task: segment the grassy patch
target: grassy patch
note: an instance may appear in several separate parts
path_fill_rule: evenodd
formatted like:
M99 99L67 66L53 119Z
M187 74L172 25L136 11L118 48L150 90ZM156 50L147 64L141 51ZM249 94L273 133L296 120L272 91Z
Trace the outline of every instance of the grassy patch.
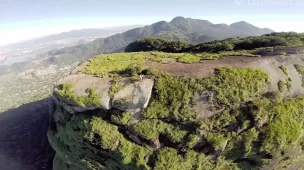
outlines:
M91 106L96 107L101 105L101 98L100 94L97 94L94 89L90 88L89 88L86 90L87 96L78 96L74 93L73 89L75 85L73 84L62 84L56 92L61 96L67 99L71 100L81 106Z
M196 63L200 61L201 60L215 60L220 58L221 57L217 54L213 53L173 53L155 52L151 52L151 54L155 57L151 57L149 58L150 60L159 61L157 60L162 61L161 59L164 58L171 58L175 59L179 62L190 64L192 63Z
M125 71L131 67L134 68L140 66L144 64L145 57L143 53L115 53L117 54L105 55L97 56L92 59L91 60L90 64L89 64L80 72L87 74L93 75L101 77L105 77L110 76L116 73L124 72Z
M295 67L295 68L300 75L301 75L302 79L302 87L304 87L304 66L302 66L297 64L293 66Z
M140 146L127 140L128 139L123 138L120 145L118 149L114 155L117 161L121 162L119 166L111 168L111 164L106 168L113 169L126 169L143 170L147 170L151 169L149 165L147 165L148 162L150 157L153 153L153 151L151 148L147 147Z
M286 67L281 65L280 67L279 65L280 70L284 73L284 75L288 76L287 68Z
M269 124L265 130L265 139L263 142L262 150L269 152L275 152L284 148L288 147L288 145L292 145L296 144L302 135L302 123L299 122L293 118L289 115L285 115L285 113L283 113L278 116L274 121Z
M290 80L289 78L286 82L286 86L289 92L291 90L292 86L291 78Z
M213 146L215 150L221 150L223 149L225 144L226 144L227 141L228 143L228 138L223 135L224 134L216 133L209 133L203 132L203 135L206 140Z
M278 88L280 92L284 92L286 89L287 88L286 83L285 81L280 80L278 83Z
M89 129L88 133L90 133L87 137L86 135L87 138L92 144L97 145L104 149L108 149L113 150L117 148L119 143L118 144L119 141L122 137L118 130L118 127L110 124L105 121L102 119L97 117L93 117L90 123L84 122L89 125Z
M101 115L94 115L76 114L64 127L60 127L56 135L51 132L48 134L51 145L56 149L58 157L69 164L73 165L74 169L87 169L91 170L96 169L114 169L131 169L138 170L143 169L147 170L151 168L147 164L148 161L153 152L151 148L140 146L127 139L118 131L118 127L108 122L101 117Z
M238 56L253 57L260 57L260 55L253 54L252 51L249 51L243 50L241 51L237 51L223 52L219 52L220 57L231 56Z
M143 116L146 118L167 118L169 117L178 120L196 119L196 113L190 108L189 103L192 96L195 91L192 87L195 83L195 81L191 84L189 79L181 78L166 74L158 78L155 88L158 90L158 97L151 100L150 106L146 109Z
M177 126L163 122L159 120L153 119L149 119L151 120L143 120L135 125L134 128L135 132L145 139L153 141L157 139L158 139L159 135L161 134L165 135L169 138L171 142L176 143L182 142L180 141L183 140L187 133L187 131L183 130L182 130Z
M203 60L217 60L227 56L239 56L256 57L260 57L260 55L256 55L251 53L251 51L221 51L223 52L213 53L173 53L155 52L151 52L151 54L155 57L151 57L148 59L156 61L161 61L162 58L172 58L177 59L178 62L188 63L188 64L200 62L198 61Z
M215 91L217 95L213 98L217 105L221 106L225 106L230 108L234 108L238 106L242 102L246 100L255 94L263 90L269 82L269 75L264 72L260 70L251 69L247 68L242 69L232 68L219 68L215 70L215 77L211 78L207 78L202 80L203 84L207 84L207 89L211 91Z
M215 76L198 80L174 76L169 74L157 72L149 72L157 78L155 88L157 91L157 96L150 101L150 105L144 112L143 116L148 119L157 118L168 118L180 121L185 120L195 120L198 114L190 107L192 99L195 94L199 94L206 90L215 92L215 96L210 95L209 98L211 103L220 108L226 107L231 108L235 108L242 102L264 89L269 80L268 74L267 74L260 70L250 69L221 68L215 69Z
M138 75L144 68L143 67L145 60L149 60L154 61L161 63L163 58L171 58L175 59L179 62L190 64L199 62L201 60L216 60L226 56L240 56L259 57L258 55L254 55L247 51L234 51L230 52L225 51L217 53L176 53L154 52L148 52L126 53L116 53L108 55L108 54L97 56L91 59L91 62L84 68L79 72L86 74L88 74L100 77L111 77L117 74L125 74L129 75L134 76Z
M188 54L187 54L183 56L178 59L179 62L190 64L199 62L201 58L199 56Z
M112 81L112 85L109 92L111 98L113 98L115 94L122 90L122 89L119 84L120 84L121 80L121 77L117 75L118 76L114 76Z
M212 170L216 170L231 169L238 170L239 168L233 163L221 158L219 158L217 163L214 161L209 157L191 150L186 152L183 156L178 153L175 149L171 148L162 148L157 154L156 159L155 170L166 170L187 169L195 169Z
M200 137L198 135L194 135L193 134L189 135L187 143L187 146L190 148L192 148L199 143Z
M302 123L301 123L304 119L304 112L303 108L304 104L304 99L299 98L297 99L293 99L282 102L275 102L268 99L261 99L254 102L254 106L257 108L253 113L253 115L258 124L262 125L268 123L264 128L263 134L265 135L263 140L263 144L261 150L265 151L269 153L276 153L281 150L295 145L302 136Z
M111 121L119 125L129 125L130 122L132 118L132 113L128 112L125 112L119 115L111 115Z

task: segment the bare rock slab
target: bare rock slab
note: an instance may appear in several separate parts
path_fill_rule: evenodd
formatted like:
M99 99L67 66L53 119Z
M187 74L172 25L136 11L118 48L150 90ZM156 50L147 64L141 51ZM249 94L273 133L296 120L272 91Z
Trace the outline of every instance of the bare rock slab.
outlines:
M83 96L87 95L86 91L89 87L95 90L97 94L101 95L100 101L101 99L101 105L97 107L92 107L80 106L72 102L65 99L62 99L66 102L75 106L73 107L76 112L82 112L86 110L91 110L99 108L107 110L111 109L111 106L109 92L112 85L112 78L100 78L89 75L80 75L72 74L59 81L58 84L74 84L75 86L73 89L74 93L78 96Z
M152 79L146 79L139 81L126 86L125 88L120 91L116 94L115 95L113 99L112 104L113 107L123 111L131 111L139 109L143 109L147 107L150 99L154 82Z

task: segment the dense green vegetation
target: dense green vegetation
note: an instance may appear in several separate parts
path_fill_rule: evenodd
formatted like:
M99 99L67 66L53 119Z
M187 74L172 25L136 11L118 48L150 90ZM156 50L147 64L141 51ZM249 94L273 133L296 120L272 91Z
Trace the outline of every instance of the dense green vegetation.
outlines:
M246 51L240 51L236 52L233 51L229 52L211 53L173 53L155 52L151 52L151 55L155 56L148 59L156 61L161 61L162 58L173 58L177 59L177 61L188 64L195 63L201 60L216 60L226 56L241 56L256 57L260 57L260 55L256 55L249 53Z
M150 70L145 70L146 74L154 76L156 80L155 91L149 106L144 112L142 121L131 125L132 113L128 112L112 113L98 110L80 114L73 118L58 105L54 116L57 128L50 131L49 136L51 143L58 153L54 163L55 167L67 169L140 169L174 169L181 167L188 169L253 169L265 167L271 163L273 159L278 159L301 145L303 133L304 105L303 99L294 99L283 101L280 93L257 96L264 88L269 81L268 75L260 70L228 68L219 68L214 71L214 76L198 80L189 78L179 77L162 72ZM216 114L208 119L198 120L198 113L192 108L194 96L205 91L215 92L209 93L208 102L215 109L221 109L221 114ZM162 142L161 149L157 150L150 144L157 141ZM137 144L132 142L132 134L138 135ZM210 158L220 151L221 155L216 156L215 160ZM251 97L256 97L253 101L247 102ZM297 160L290 159L289 164ZM86 157L82 158L83 153Z
M73 89L75 85L73 84L62 84L56 92L62 97L66 99L70 100L81 106L88 106L86 107L93 106L100 106L101 102L101 97L100 95L96 93L94 89L89 88L86 90L87 96L78 96L74 93Z
M125 71L128 67L132 67L141 66L144 62L145 56L139 53L124 53L122 54L118 53L116 54L112 54L110 58L108 55L104 55L98 56L93 58L88 66L86 66L82 72L84 73L93 75L103 77L107 76L112 73L117 73Z
M201 93L204 91L211 91L216 93L215 97L211 92L209 100L213 105L214 107L221 108L225 107L234 108L238 106L242 102L253 96L257 93L263 90L263 89L269 81L269 78L267 74L259 70L247 69L221 68L215 70L215 77L206 78L199 80L182 78L163 73L153 72L147 73L159 78L155 87L158 92L157 97L151 100L150 106L146 110L143 115L146 118L168 118L180 121L195 120L198 115L191 107L191 100L195 94Z
M288 76L287 68L284 66L279 66L280 70L284 73L284 75Z
M186 42L176 41L175 41L163 39L149 38L143 38L145 39L141 39L129 44L126 48L125 50L126 52L143 51L154 51L173 52L177 52L182 50L191 46L192 45Z
M280 80L278 83L278 87L279 91L283 93L287 91L287 90L290 91L292 87L292 83L291 85L292 82L290 78L289 78L285 81Z
M146 74L155 77L156 82L154 92L148 108L144 111L142 120L134 124L132 122L132 112L117 112L97 110L79 114L73 117L59 106L54 115L57 128L50 128L49 137L52 145L58 153L53 166L58 169L163 169L173 170L177 168L189 169L258 169L268 166L274 161L283 157L287 160L275 165L281 167L290 165L299 162L300 157L292 157L293 153L300 148L303 142L304 100L300 98L296 99L283 100L281 93L268 93L261 96L257 94L263 91L269 81L268 75L262 71L253 69L225 68L219 68L214 71L214 76L201 79L195 79L179 77L155 70L143 70ZM217 114L207 119L199 119L199 113L193 109L194 95L208 91L208 102L212 110L222 110ZM158 142L160 149L154 149ZM137 137L134 144L134 134ZM66 91L72 87L66 87Z
M90 63L80 72L100 77L114 77L115 79L113 83L114 84L113 89L114 92L119 89L118 85L119 81L119 75L138 76L138 73L140 73L145 69L144 65L145 61L153 61L162 64L166 64L162 59L170 58L174 59L178 62L189 64L200 62L202 60L216 60L221 58L225 56L240 56L257 57L260 55L255 55L245 52L240 51L238 52L232 52L210 53L176 53L154 52L147 52L125 53L115 53L110 55L106 55L108 54L97 56L91 59Z
M303 66L296 64L294 66L298 73L301 75L302 79L302 85L304 88L304 66Z
M153 65L164 64L168 59L174 59L178 62L190 64L209 59L219 59L224 56L245 54L252 57L257 57L255 53L262 50L270 51L279 46L302 46L302 34L288 33L275 33L259 37L251 37L244 39L233 39L194 45L178 42L155 39L145 39L138 42L144 46L138 46L135 41L133 48L139 49L144 48L147 52L125 53L98 56L92 59L90 63L80 72L100 77L112 77L111 97L125 87L120 84L124 76L133 77L143 74L155 81L148 107L140 111L133 111L125 112L113 108L107 111L99 109L71 115L58 104L48 136L51 143L57 153L53 168L60 170L69 169L83 169L140 170L144 169L169 170L181 169L190 170L195 169L200 170L247 169L251 170L260 169L283 169L303 164L304 142L304 98L284 98L291 89L291 80L285 66L278 67L287 78L277 83L279 91L275 92L265 92L270 82L270 76L262 70L247 68L233 68L227 67L215 68L213 76L197 79L186 77L181 77L153 69ZM72 91L74 85L63 85L57 92L63 97L77 101L81 101L85 105L87 98L95 94L93 90L88 90L88 96L75 96ZM304 78L304 68L300 65L295 65L296 70ZM204 106L197 109L197 105ZM186 49L192 53L187 53Z
M184 42L176 41L170 41L161 39L149 38L138 40L132 43L126 48L126 52L154 51L170 52L175 53L185 52L200 53L218 53L226 51L247 51L242 53L255 54L264 51L271 51L277 47L304 47L304 34L300 34L291 32L289 33L274 33L256 37L241 38L237 38L218 41L213 41L205 43L197 44L188 44ZM286 55L286 53L282 51L282 55Z
M275 152L279 153L280 151L293 146L301 143L298 143L303 134L303 129L302 129L304 116L303 111L304 100L302 98L298 99L293 99L285 101L273 102L269 101L269 99L264 99L263 103L259 101L256 101L258 109L252 113L258 118L258 124L265 124L267 121L267 126L264 127L263 136L264 140L261 149L262 151L271 152Z
M57 151L57 158L54 162L54 169L66 169L128 169L148 169L147 162L152 150L149 148L140 146L133 143L128 140L118 131L118 127L105 120L102 116L105 116L105 113L81 114L74 116L76 117L71 118L68 113L63 110L58 106L55 115L68 115L56 121L65 122L65 125L61 126L57 124L57 128L49 130L48 136L51 144Z
M278 88L280 92L284 92L286 89L286 82L285 81L281 81L281 79L278 83Z

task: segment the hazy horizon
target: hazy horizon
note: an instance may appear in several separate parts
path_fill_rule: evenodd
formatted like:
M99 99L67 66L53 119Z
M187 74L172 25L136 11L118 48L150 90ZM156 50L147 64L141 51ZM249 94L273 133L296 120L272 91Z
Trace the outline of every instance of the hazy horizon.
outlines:
M144 2L136 0L132 0L127 2L120 0L102 2L95 0L78 1L66 0L43 1L27 0L23 1L17 0L0 0L0 8L1 12L0 21L0 46L3 46L53 34L74 30L96 28L114 27L136 25L148 25L162 20L169 21L178 16L207 20L215 24L222 23L229 24L240 21L245 21L258 27L263 28L269 28L278 32L287 31L304 32L304 24L302 21L304 14L302 10L304 3L300 0L283 0L279 1L259 0L228 0L224 2L219 0L211 1L201 0L175 1L171 0L165 1L155 0L153 2Z
M69 32L73 31L88 30L92 29L92 30L94 29L99 30L97 29L104 30L109 30L114 29L112 30L121 29L127 27L142 27L146 25L134 24L136 25L129 25L113 26L104 27L90 28L85 28L73 29L69 29L65 31L61 31L48 34L44 34L40 36L30 38L21 40L19 41L7 44L1 45L2 44L0 42L0 47L5 47L7 46L25 42L34 40L50 36L55 35L56 35ZM0 41L1 42L1 39Z

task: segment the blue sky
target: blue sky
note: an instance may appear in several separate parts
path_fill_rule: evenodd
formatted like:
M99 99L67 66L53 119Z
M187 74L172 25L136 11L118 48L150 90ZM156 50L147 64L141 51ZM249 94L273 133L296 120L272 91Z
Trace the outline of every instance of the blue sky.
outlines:
M304 32L304 0L0 0L0 45L4 45L24 40L75 29L92 28L96 28L142 24L150 24L162 20L170 21L174 16L181 16L208 20L214 23L225 23L229 24L239 21L244 20L260 27L268 27L278 31L291 31Z

